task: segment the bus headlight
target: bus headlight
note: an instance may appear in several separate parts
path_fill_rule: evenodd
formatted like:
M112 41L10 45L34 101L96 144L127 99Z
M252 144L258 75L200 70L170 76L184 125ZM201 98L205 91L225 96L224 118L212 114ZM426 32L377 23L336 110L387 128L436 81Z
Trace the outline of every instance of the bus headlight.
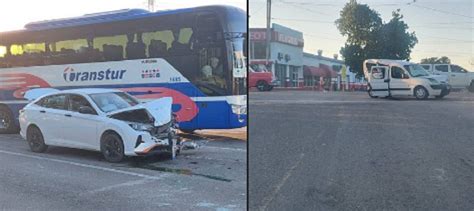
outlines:
M235 114L241 115L242 114L247 114L247 106L245 105L233 105L235 104L231 105L232 109L232 112Z

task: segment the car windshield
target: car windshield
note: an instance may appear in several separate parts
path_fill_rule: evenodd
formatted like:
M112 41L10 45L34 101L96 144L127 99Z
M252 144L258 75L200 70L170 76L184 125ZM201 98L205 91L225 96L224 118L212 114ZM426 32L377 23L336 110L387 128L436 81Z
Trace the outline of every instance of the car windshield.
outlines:
M417 64L412 64L410 65L404 65L405 68L409 73L412 77L428 76L429 74L423 67Z
M91 94L89 95L97 106L98 106L100 110L107 113L118 110L134 106L140 103L134 98L127 94L123 92L111 92L109 93L103 93Z

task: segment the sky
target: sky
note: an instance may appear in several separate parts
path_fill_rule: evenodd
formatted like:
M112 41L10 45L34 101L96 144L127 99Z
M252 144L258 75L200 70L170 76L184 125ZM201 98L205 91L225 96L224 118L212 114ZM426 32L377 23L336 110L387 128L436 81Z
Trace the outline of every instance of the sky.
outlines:
M418 43L414 48L411 55L412 61L419 62L422 58L448 56L453 64L457 64L469 70L474 71L474 0L417 0L414 4L412 0L358 0L359 3L363 3L379 12L384 22L389 22L393 10L400 8L410 32L414 31L418 39ZM339 16L340 12L348 0L272 0L272 23L277 23L303 32L305 41L305 52L316 54L318 49L323 50L323 56L332 57L333 54L339 53L340 48L344 45L346 38L341 35L334 22ZM250 27L266 27L266 0L249 0Z
M0 32L18 29L22 29L25 24L34 21L47 20L61 18L80 16L86 14L108 11L131 8L137 8L148 9L148 0L61 0L2 0L1 6L2 10L0 14ZM192 7L206 5L231 5L247 10L247 0L155 0L155 10L161 10Z

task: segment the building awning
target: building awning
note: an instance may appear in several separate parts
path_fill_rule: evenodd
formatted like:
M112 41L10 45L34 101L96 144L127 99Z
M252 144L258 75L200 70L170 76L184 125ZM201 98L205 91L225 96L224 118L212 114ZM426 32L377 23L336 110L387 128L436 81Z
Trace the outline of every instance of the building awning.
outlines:
M306 76L327 77L336 78L338 74L328 66L326 65L321 64L321 67L308 66L304 66L303 69L303 75Z
M327 72L318 67L310 66L303 66L303 75L306 76L326 77Z
M326 73L326 77L336 78L338 74L337 72L333 70L330 66L324 64L320 64L320 68L324 70Z

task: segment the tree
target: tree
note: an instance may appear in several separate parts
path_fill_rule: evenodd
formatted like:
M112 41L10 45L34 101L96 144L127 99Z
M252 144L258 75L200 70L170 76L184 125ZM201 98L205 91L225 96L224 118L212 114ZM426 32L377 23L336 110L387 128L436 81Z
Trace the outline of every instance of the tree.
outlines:
M449 58L445 56L441 56L443 57L433 57L421 59L421 62L419 63L426 64L451 64L451 62Z
M418 41L414 32L408 32L408 26L404 21L399 9L393 12L391 20L387 23L383 23L379 13L365 4L360 4L355 0L350 0L340 12L340 18L336 21L336 25L341 34L347 37L345 46L341 48L340 52L344 59L346 64L350 67L351 71L355 73L359 76L363 76L363 61L370 58L397 59L409 59L411 51Z

